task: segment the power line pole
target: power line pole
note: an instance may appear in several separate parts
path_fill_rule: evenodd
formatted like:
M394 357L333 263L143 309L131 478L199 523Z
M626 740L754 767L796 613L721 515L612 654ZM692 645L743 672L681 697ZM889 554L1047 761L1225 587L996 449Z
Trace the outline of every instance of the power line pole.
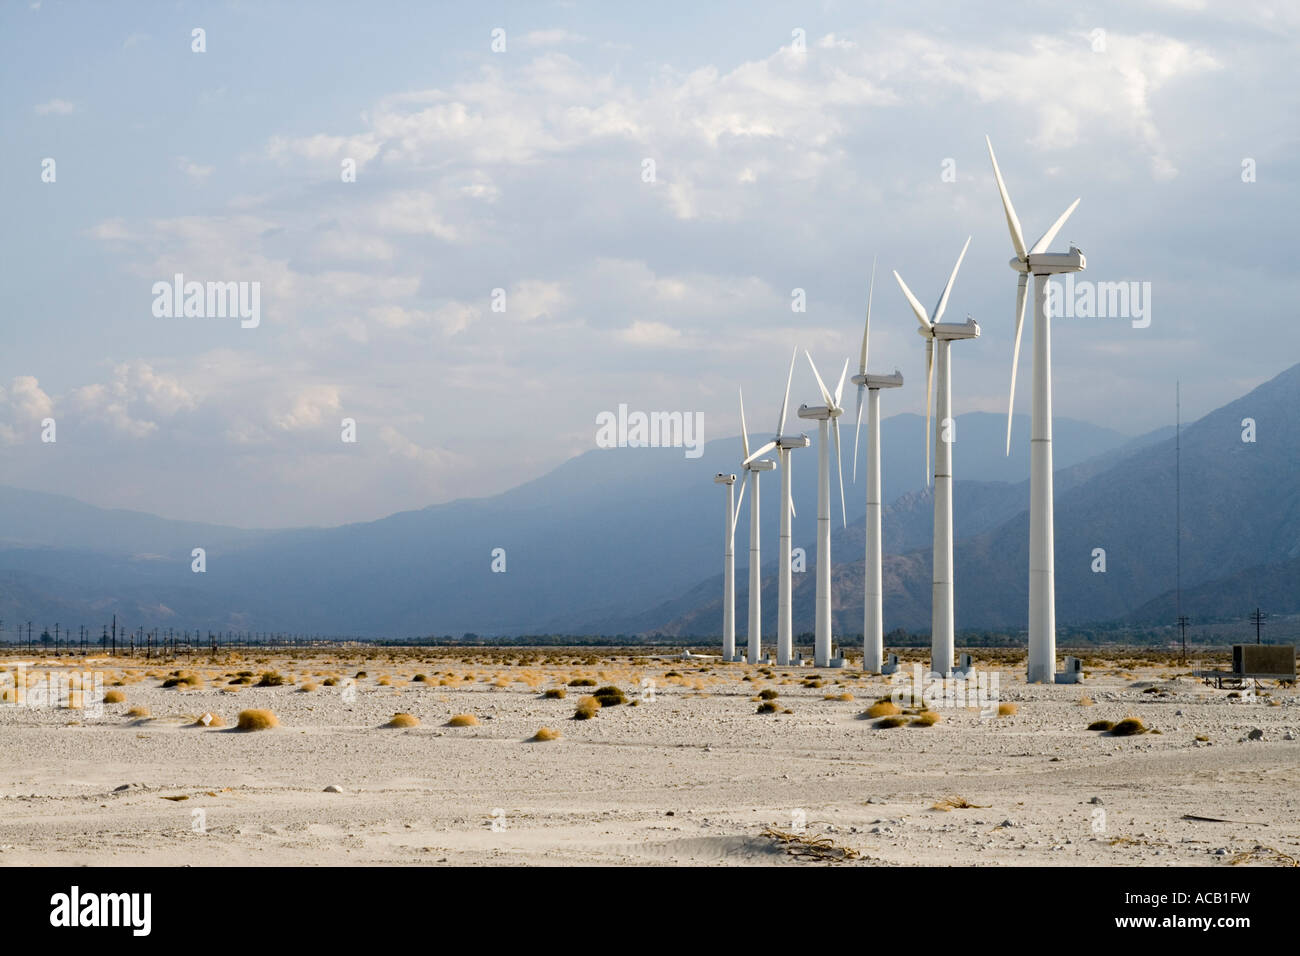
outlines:
M1177 623L1180 629L1182 645L1182 660L1185 665L1186 662L1186 628L1189 623L1188 617L1184 615L1180 615L1177 619Z
M1257 634L1257 644L1261 644L1261 637L1260 630L1265 624L1267 616L1258 607L1250 614L1250 620L1255 626Z
M1176 397L1175 472L1176 526L1176 618L1181 628L1185 628L1184 619L1181 610L1181 457L1180 440L1181 420L1180 381L1176 381ZM1184 657L1185 661L1185 629L1184 632Z

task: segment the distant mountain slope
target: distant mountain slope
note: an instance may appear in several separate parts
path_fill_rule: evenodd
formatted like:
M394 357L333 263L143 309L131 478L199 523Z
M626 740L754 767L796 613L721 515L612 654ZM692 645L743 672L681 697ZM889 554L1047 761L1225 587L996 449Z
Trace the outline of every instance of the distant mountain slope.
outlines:
M1292 410L1300 404L1300 366L1295 366L1238 400L1185 427L1182 432L1183 582L1189 588L1264 564L1280 564L1280 577L1258 574L1253 580L1286 586L1286 562L1300 554L1300 478L1295 469L1300 436ZM1151 436L1057 473L1055 517L1057 616L1061 624L1120 620L1167 591L1174 583L1174 438ZM956 545L955 603L959 628L1023 628L1027 617L1028 485L983 487L959 481L954 485ZM929 493L906 494L888 509L884 523L887 545L918 550L885 556L885 627L929 628L931 566L925 517L931 507ZM832 548L836 628L851 634L861 632L863 539L860 529ZM666 602L661 610L677 612L646 627L666 633L716 635L719 626L721 578L717 576L690 592L708 600L693 608L684 599ZM809 548L809 574L796 577L794 608L796 630L813 627L812 597L803 578L812 579L815 549ZM738 632L744 634L745 580L738 579ZM1243 420L1254 419L1257 441L1242 442ZM1092 571L1095 548L1105 550L1106 572ZM775 616L766 614L765 633L775 630ZM1249 577L1233 580L1244 587Z
M723 500L711 477L718 471L734 471L741 457L739 438L709 441L700 459L686 459L681 449L631 448L588 451L533 481L491 498L461 500L345 527L255 531L170 521L129 511L108 511L39 492L0 488L0 609L8 608L14 619L70 618L65 623L97 625L118 611L133 625L296 631L377 636L475 632L482 635L574 631L589 632L597 620L624 632L648 609L678 596L719 569ZM1027 451L1003 455L1000 416L974 413L958 417L962 473L980 481L1028 475ZM901 414L882 423L886 497L908 493L924 484L924 428L920 417ZM1123 436L1095 425L1058 421L1064 459L1077 460L1123 444ZM795 454L796 540L811 540L815 524L815 452ZM777 535L776 479L765 482L764 533L773 545ZM848 487L848 517L860 522L865 506L862 481ZM207 549L207 571L199 576L189 568L194 546ZM495 548L506 550L506 573L489 570ZM845 474L852 474L851 436L845 448ZM1016 424L1027 449L1027 419Z

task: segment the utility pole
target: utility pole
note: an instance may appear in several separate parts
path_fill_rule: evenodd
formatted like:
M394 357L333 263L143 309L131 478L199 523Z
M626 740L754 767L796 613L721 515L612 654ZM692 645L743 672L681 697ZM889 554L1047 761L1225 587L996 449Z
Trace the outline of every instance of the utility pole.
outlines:
M112 622L112 647L114 656L116 656L116 636L117 632L116 615L114 612Z
M1257 634L1257 644L1261 644L1261 638L1260 629L1266 624L1267 615L1257 607L1251 614L1249 619L1255 626Z
M1186 664L1186 628L1189 623L1188 617L1184 615L1180 615L1177 620L1178 625L1181 633L1182 645L1182 662Z
M1180 439L1181 414L1180 395L1180 381L1176 380L1176 417L1175 454L1176 568L1176 619L1183 636L1183 657L1184 663L1186 658L1185 634L1186 620L1181 610L1181 462Z

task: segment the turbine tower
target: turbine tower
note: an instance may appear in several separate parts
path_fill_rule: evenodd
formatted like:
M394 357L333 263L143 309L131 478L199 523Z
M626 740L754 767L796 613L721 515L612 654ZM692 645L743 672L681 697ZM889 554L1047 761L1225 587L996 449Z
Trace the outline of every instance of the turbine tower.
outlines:
M968 238L932 315L928 314L895 270L894 275L920 323L919 334L926 339L927 368L926 417L927 481L929 477L931 387L935 355L935 343L938 342L938 368L937 401L940 426L935 435L934 476L934 503L931 672L946 678L951 675L954 655L952 473L952 444L954 440L951 403L951 364L950 345L953 340L976 338L981 333L978 324L969 318L963 323L940 323L947 305L953 283L970 242Z
M837 470L839 474L842 520L846 524L840 445L839 418L843 411L840 402L848 366L847 358L834 396L827 390L809 353L805 351L822 395L825 405L811 407L802 404L797 414L800 418L818 420L819 426L818 538L814 666L829 667L832 635L831 610L831 577L829 504L830 496L828 449L829 433L833 428Z
M774 448L778 451L778 457L781 469L782 505L780 532L777 650L777 663L781 666L790 666L793 656L792 627L791 518L795 515L791 488L790 449L809 447L810 441L806 435L784 436L784 430L791 383L797 348L793 352L777 431L773 439L748 457L757 458Z
M868 435L866 497L866 534L864 576L864 621L863 672L879 673L883 665L883 597L882 576L881 495L879 392L881 388L895 388L903 385L903 378L897 367L892 375L871 375L867 374L871 302L874 288L875 263L874 259L861 352L859 373L850 379L858 387L857 406L857 431L855 435L853 479L856 483L856 466L861 426L864 390L868 391Z
M735 624L734 620L735 600L734 571L734 541L736 522L736 505L734 487L737 478L735 474L717 473L714 479L714 483L726 486L726 509L724 529L724 589L722 655L723 660L730 661L735 657Z
M753 484L750 508L749 607L748 624L748 650L747 659L750 664L757 664L761 657L761 589L760 508L759 479L761 472L771 470L776 466L771 459L756 458L750 454L748 437L743 408L743 390L740 397L740 410L743 458L742 469L747 475L746 485ZM743 500L746 486L743 484L737 505L737 516L739 512L739 505Z
M1054 682L1056 665L1054 574L1054 543L1050 318L1047 301L1048 277L1053 274L1084 271L1087 258L1072 244L1067 253L1052 254L1045 251L1081 200L1077 198L1031 248L1026 249L1021 227L1002 177L988 136L986 140L1015 253L1009 264L1018 274L1015 336L1009 400L1006 454L1009 450L1019 349L1025 311L1028 276L1034 276L1034 346L1032 380L1031 474L1030 530L1028 682Z

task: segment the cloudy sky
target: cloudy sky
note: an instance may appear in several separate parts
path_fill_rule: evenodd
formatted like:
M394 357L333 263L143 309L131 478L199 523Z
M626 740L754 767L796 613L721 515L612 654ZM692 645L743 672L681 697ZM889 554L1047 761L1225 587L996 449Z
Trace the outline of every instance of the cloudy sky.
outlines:
M0 7L0 209L0 444L6 484L65 493L95 504L245 526L338 524L513 487L594 446L596 414L618 407L704 412L706 440L737 433L736 387L744 386L755 432L772 428L791 346L809 347L828 377L857 349L872 257L878 256L872 370L902 369L908 380L889 410L923 409L923 345L890 270L898 269L924 303L934 302L967 235L973 237L947 316L980 320L984 336L955 348L955 411L1005 409L1013 324L1012 251L982 137L989 133L1030 242L1078 195L1083 201L1055 243L1084 249L1088 280L1150 282L1150 327L1121 318L1059 319L1054 327L1056 412L1135 434L1171 422L1174 379L1182 378L1185 418L1197 417L1297 362L1297 7L1258 0L1072 3L1044 13L976 3L602 4L593 2L448 4L68 3L44 0ZM193 281L260 282L261 325L244 329L237 318L156 318L152 285L178 273ZM794 400L816 402L815 381L801 366ZM1028 362L1023 362L1017 407L1028 413ZM342 418L357 420L358 442L340 441ZM41 442L41 420L57 420L57 442ZM792 310L792 290L805 290L807 311ZM493 311L493 289L505 289L505 312Z

